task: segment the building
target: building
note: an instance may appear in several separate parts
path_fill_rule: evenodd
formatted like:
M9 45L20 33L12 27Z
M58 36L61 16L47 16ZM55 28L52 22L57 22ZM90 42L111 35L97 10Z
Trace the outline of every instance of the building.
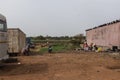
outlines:
M106 48L120 48L120 20L118 20L105 24L101 25L97 27L96 27L86 30L86 39L89 46L91 43L97 44L95 45L100 46Z

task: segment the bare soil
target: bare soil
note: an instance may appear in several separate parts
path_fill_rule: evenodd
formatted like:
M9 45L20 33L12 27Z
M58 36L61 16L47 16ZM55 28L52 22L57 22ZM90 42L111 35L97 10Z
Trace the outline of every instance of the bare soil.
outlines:
M106 54L102 53L90 53L80 52L76 53L72 52L74 53L63 53L47 54L41 55L23 56L19 56L18 58L20 62L20 64L15 63L13 64L8 64L3 67L0 68L0 80L120 80L120 58L118 57L112 57Z

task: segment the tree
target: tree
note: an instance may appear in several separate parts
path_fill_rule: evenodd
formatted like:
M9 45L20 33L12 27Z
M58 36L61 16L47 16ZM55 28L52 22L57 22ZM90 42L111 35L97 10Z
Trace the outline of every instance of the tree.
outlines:
M46 40L46 38L41 35L36 37L35 36L35 40Z
M85 36L83 34L79 34L74 36L73 36L71 41L70 42L74 45L79 46L81 43L82 45L85 40Z

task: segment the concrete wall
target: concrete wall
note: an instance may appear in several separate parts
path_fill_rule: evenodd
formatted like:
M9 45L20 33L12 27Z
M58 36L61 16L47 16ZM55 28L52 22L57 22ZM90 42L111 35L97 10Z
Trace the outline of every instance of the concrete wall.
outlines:
M99 46L102 46L111 48L113 46L120 46L120 22L116 22L116 23L111 24L100 27L97 27L90 30L86 30L86 34L87 40L88 45L92 43L93 43Z

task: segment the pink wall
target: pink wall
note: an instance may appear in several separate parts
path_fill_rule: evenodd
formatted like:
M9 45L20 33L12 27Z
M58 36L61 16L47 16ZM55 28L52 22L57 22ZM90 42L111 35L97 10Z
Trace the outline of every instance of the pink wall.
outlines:
M116 46L120 46L120 22L119 22L117 23L116 23L108 25L102 27L98 27L98 28L86 31L86 33L87 41L88 45L92 43L93 43L100 46L109 47Z

